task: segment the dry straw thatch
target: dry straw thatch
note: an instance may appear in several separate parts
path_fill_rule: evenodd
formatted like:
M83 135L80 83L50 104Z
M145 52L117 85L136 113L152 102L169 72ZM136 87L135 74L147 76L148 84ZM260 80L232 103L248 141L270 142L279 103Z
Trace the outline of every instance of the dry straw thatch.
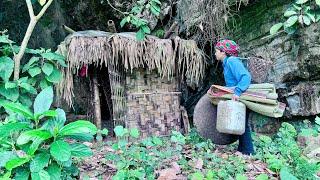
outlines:
M118 71L123 70L127 72L132 72L133 69L141 67L150 70L157 70L161 77L171 79L177 72L186 77L187 81L190 85L198 85L201 80L204 76L204 71L206 65L203 52L199 49L194 41L190 40L183 40L178 37L172 40L170 39L162 39L152 36L147 36L146 40L142 41L137 41L135 37L135 33L111 33L99 31L85 31L81 32L77 32L67 37L63 46L63 44L59 47L60 53L64 54L67 58L68 68L64 70L64 79L58 87L58 93L70 105L72 104L73 90L73 77L83 65L88 65L92 64L96 66L105 66Z

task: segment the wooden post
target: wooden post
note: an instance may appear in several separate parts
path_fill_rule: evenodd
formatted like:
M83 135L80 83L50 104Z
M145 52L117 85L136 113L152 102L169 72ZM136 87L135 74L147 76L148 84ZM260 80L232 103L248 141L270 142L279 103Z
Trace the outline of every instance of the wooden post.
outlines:
M93 83L94 97L94 101L95 117L95 123L98 129L101 129L102 128L101 123L101 108L100 104L99 87L98 85L97 74L95 70L93 77ZM98 133L97 136L99 135Z

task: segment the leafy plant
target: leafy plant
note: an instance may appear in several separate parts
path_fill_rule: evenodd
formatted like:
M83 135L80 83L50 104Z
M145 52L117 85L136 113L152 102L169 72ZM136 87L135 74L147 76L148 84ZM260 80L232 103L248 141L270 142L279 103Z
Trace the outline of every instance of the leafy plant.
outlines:
M281 22L276 24L272 26L270 30L270 34L273 35L277 34L280 29L283 28L283 29L286 33L291 34L295 33L299 26L308 26L312 24L313 23L319 22L320 18L320 0L296 0L284 13L284 17L287 18L285 22Z
M38 90L51 86L57 83L61 80L62 76L61 72L57 66L66 67L65 61L64 57L58 54L53 52L49 49L26 49L26 52L30 57L29 61L25 64L21 70L20 74L20 78L17 80L13 80L14 62L12 58L14 53L18 53L21 47L14 45L14 42L8 39L8 35L0 35L0 44L2 44L0 51L0 101L5 101L19 102L26 106L30 107L32 104L32 99L38 92Z
M127 15L121 20L120 25L122 27L127 23L129 23L133 25L134 27L138 29L138 31L136 35L136 37L138 40L142 40L144 39L146 34L150 34L152 32L151 31L148 25L148 21L139 17L141 13L142 13L144 9L148 9L151 13L152 14L157 17L160 15L161 9L161 4L160 0L139 0L135 6L133 7L129 13L124 13Z
M315 174L318 168L315 163L308 162L307 158L303 156L301 148L297 145L296 138L298 133L294 127L294 126L286 122L283 122L276 137L272 139L266 136L260 136L257 146L257 157L260 158L268 164L268 168L280 174L281 179L315 179Z
M2 178L6 179L13 177L16 179L27 179L31 176L32 179L67 179L79 172L73 162L73 158L78 157L86 157L92 155L91 149L80 142L83 141L89 141L93 139L93 135L97 133L97 127L88 121L80 120L65 125L66 119L65 113L62 109L50 110L50 107L53 101L53 91L51 85L40 92L37 96L34 102L32 112L29 108L18 103L6 102L1 104L6 110L18 114L21 118L0 126L0 139L6 141L10 146L3 147L4 143L0 144L6 151L0 153L0 159L6 159L0 163L0 168L5 168L5 173Z

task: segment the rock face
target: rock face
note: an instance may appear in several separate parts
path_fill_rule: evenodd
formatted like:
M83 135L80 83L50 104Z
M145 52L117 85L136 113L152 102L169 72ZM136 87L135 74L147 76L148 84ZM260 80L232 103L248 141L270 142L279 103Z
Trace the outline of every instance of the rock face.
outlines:
M234 33L234 36L238 41L242 49L242 56L247 57L253 56L262 58L274 62L269 70L266 82L272 82L276 84L280 94L281 100L289 104L286 113L288 117L293 116L308 116L320 113L319 91L320 85L320 35L318 30L320 29L320 22L304 28L301 28L297 34L290 36L285 33L280 34L276 37L261 39L263 37L269 35L269 30L272 25L280 21L283 14L291 1L281 0L271 0L273 1L262 0L251 4L241 9L238 22L242 22Z

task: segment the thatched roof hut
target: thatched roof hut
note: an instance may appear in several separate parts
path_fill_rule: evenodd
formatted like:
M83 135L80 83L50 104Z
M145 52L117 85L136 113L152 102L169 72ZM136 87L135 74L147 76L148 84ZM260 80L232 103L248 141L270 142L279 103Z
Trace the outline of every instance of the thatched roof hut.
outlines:
M126 84L129 81L125 79L135 73L139 68L149 72L154 71L158 74L160 79L176 83L182 80L186 80L189 86L198 86L203 77L206 64L203 52L197 48L196 42L191 40L184 40L177 37L173 39L162 39L152 36L147 36L144 41L137 41L134 33L113 33L98 31L84 31L74 33L66 38L64 42L59 47L58 51L67 57L67 63L68 67L64 70L64 79L57 89L58 94L70 105L72 105L74 96L73 89L73 83L74 75L78 73L79 69L84 66L93 65L96 67L106 67L108 71L112 96L111 96L113 108L113 121L117 120L126 121L126 116L128 109L125 107L128 102Z

